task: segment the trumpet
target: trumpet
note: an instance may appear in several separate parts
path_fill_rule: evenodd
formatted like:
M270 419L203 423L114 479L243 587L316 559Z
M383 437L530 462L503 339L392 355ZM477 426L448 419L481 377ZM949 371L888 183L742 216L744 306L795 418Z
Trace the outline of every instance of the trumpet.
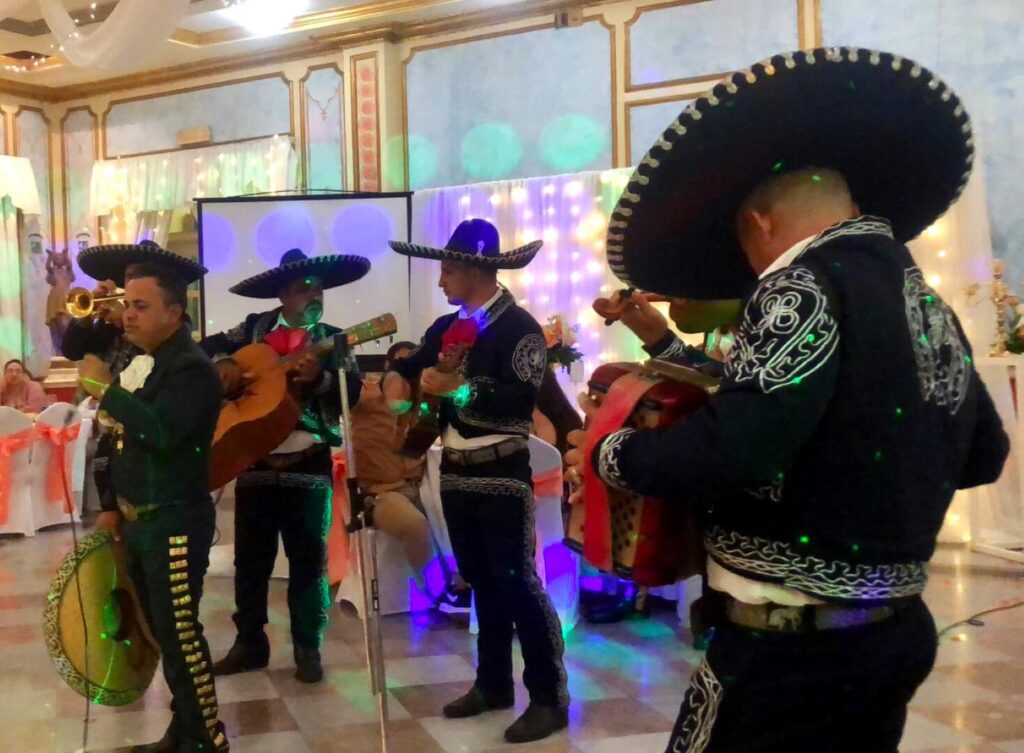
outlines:
M79 319L88 318L96 312L97 308L105 304L122 303L125 295L124 291L118 291L108 296L95 296L85 288L78 287L69 291L66 297L65 309L72 318Z

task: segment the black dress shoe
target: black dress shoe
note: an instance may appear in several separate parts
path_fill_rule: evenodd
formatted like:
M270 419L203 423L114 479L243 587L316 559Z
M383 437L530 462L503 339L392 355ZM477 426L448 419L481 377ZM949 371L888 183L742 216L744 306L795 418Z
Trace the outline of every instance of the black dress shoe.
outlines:
M531 703L523 714L505 731L504 736L508 743L523 743L541 740L568 726L568 708L556 706L544 706Z
M323 672L320 653L318 649L294 646L294 657L296 665L296 670L295 677L299 682L310 684L320 682L323 677Z
M514 692L510 691L506 694L495 696L486 693L474 685L465 695L448 704L443 707L443 715L447 718L466 718L476 716L488 711L511 708L514 704Z
M269 642L264 635L262 646L258 643L250 645L241 643L237 640L224 658L214 663L212 672L216 676L224 676L261 669L268 666L270 653Z

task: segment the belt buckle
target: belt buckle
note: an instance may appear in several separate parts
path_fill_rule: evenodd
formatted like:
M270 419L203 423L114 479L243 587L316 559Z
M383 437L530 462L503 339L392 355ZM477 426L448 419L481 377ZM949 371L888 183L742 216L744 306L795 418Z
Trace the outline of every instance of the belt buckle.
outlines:
M766 611L766 628L786 632L795 632L807 630L806 620L810 618L813 627L813 614L809 614L803 606L788 606L769 604Z

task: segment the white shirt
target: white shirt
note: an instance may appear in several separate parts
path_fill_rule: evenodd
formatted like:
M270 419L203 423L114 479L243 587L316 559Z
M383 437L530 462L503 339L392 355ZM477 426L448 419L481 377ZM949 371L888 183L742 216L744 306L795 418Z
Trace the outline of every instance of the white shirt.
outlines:
M788 606L800 606L824 603L797 590L775 584L762 582L747 578L728 570L708 556L707 565L708 585L714 590L726 593L741 602L749 604L773 603ZM780 256L759 275L759 280L788 266L798 257L818 235L814 235L797 243Z
M454 426L450 425L445 430L442 437L442 443L445 448L457 450L469 450L489 446L509 438L505 435L493 434L470 438L463 437ZM472 313L468 312L464 306L458 312L459 319L475 318L479 321L490 308L495 305L505 290L500 284L492 297Z

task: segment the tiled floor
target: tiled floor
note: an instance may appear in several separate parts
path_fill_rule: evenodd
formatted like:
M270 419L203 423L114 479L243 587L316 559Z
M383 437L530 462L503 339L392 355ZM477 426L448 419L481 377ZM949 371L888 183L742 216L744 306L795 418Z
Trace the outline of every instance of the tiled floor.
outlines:
M548 741L517 749L545 753L662 753L687 680L700 655L687 646L672 614L600 627L582 625L567 636L567 662L572 700L570 729ZM375 701L369 696L360 622L336 610L324 650L327 677L319 686L304 686L293 680L283 582L272 583L271 639L275 650L269 670L217 681L221 712L236 753L372 753L380 750ZM984 627L968 627L943 641L935 671L914 702L902 749L935 753L1024 753L1024 608L986 617ZM70 547L70 532L60 529L29 539L0 539L0 750L16 753L70 753L81 747L84 701L61 684L40 637L43 595L61 557ZM511 710L461 722L440 718L441 706L469 686L473 677L474 642L463 626L439 616L398 616L384 619L390 713L389 750L399 753L473 753L511 749L502 744L502 730L515 716ZM927 597L940 626L990 607L1024 598L1024 568L980 555L945 549L939 553ZM90 751L108 751L159 738L169 717L167 692L159 678L143 701L125 709L91 708ZM233 641L231 581L210 577L203 609L212 650L219 657ZM516 709L522 709L527 696L520 686Z

